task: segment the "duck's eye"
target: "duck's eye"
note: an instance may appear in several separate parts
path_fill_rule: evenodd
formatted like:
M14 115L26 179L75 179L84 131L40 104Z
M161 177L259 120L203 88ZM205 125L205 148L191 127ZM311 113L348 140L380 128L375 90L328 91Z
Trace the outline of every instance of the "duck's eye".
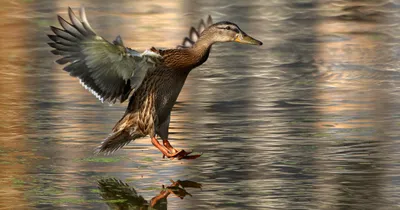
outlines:
M228 26L224 29L229 30L231 30L231 28L232 27Z

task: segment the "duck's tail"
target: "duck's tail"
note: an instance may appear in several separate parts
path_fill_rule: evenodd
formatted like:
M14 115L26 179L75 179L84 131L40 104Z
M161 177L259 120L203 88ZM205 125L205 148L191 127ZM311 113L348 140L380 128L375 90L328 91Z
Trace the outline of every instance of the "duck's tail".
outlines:
M128 131L122 130L118 131L110 134L95 151L96 154L101 153L110 154L117 150L121 148L132 141L133 140L140 137L139 135L130 135Z

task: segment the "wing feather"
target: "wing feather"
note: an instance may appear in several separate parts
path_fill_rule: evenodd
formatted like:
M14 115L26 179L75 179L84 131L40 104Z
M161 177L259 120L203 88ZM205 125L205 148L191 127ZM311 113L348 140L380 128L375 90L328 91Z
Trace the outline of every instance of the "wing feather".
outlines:
M77 17L69 7L68 12L71 23L59 16L58 19L62 29L50 26L55 35L48 35L52 42L48 43L54 50L50 51L54 54L63 56L55 62L63 65L67 64L63 69L74 77L78 77L82 85L103 102L115 103L118 99L121 103L128 98L130 92L139 88L148 71L153 71L162 61L162 57L156 53L147 51L140 53L124 46L120 35L112 44L96 34L87 20L83 6L80 10L80 18Z
M95 31L93 30L88 21L86 15L85 8L83 7L81 7L79 13L80 11L80 15L82 22L82 24L90 36L91 35L96 35Z
M207 27L211 26L213 24L213 20L211 16L212 15L209 15L207 21Z
M66 46L74 46L75 44L75 43L59 37L60 36L54 35L48 35L49 38L56 43L62 44Z
M55 61L59 64L62 65L66 64L70 62L73 63L71 62L75 61L75 58L71 56L66 56L68 57L63 57Z
M83 40L84 38L84 37L74 26L69 23L64 19L60 16L58 16L58 18L60 25L64 28L66 32L75 37L79 39L79 40Z
M54 33L55 34L60 38L64 39L68 41L74 42L78 42L79 40L75 37L63 30L53 26L50 26L51 29Z
M191 47L197 42L200 37L201 34L205 29L213 24L213 21L210 15L209 15L206 22L202 19L201 19L197 28L191 27L189 33L188 37L185 37L183 40L182 44L177 46L178 50L180 48L187 48Z
M84 27L82 23L79 19L74 13L72 9L69 6L68 11L69 17L72 22L72 24L81 34L86 35L84 36L90 35Z
M191 27L189 34L190 38L192 42L196 42L200 36L200 35L196 30L194 27Z
M201 31L200 33L205 30L206 26L204 21L205 20L201 19L199 25L198 26L198 30Z

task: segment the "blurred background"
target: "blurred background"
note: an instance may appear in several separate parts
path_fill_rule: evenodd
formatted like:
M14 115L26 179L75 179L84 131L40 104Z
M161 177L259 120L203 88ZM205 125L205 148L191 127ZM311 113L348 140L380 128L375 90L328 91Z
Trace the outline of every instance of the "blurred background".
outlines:
M167 199L163 199L158 208L167 209L400 209L400 60L400 0L273 0L269 1L211 0L194 1L132 0L107 1L103 0L17 0L3 1L0 10L0 135L0 209L126 209L147 208L151 199L159 194L163 185L168 186L171 180L189 180L201 184L202 188L185 188L189 194L183 200L171 193ZM51 54L47 36L50 32L49 25L58 26L56 14L67 18L68 5L76 11L81 5L85 5L89 21L98 34L111 41L118 35L122 35L125 45L137 50L144 50L153 46L170 48L180 44L192 25L197 25L200 19L212 15L215 21L229 20L236 23L248 34L264 42L262 47L233 44L219 44L214 46L207 62L191 72L172 113L170 136L173 146L205 153L199 159L182 161L162 159L161 153L152 146L148 138L139 139L110 156L93 156L92 150L105 138L122 115L127 104L108 105L100 102L54 62L57 57ZM110 187L103 187L112 179Z

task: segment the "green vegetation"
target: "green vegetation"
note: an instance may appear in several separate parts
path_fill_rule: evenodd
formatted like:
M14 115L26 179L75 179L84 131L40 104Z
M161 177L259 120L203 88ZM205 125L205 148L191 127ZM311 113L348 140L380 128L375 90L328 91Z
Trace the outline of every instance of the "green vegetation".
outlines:
M20 186L27 184L26 183L26 182L20 179L14 178L12 180L13 185Z
M99 193L102 192L98 189L91 189L90 192L95 193Z
M141 160L144 161L148 162L152 162L155 160L153 158L149 157L145 157Z
M87 162L104 163L115 163L120 161L124 159L125 158L119 157L88 157L86 158L82 158L74 159L75 162Z

